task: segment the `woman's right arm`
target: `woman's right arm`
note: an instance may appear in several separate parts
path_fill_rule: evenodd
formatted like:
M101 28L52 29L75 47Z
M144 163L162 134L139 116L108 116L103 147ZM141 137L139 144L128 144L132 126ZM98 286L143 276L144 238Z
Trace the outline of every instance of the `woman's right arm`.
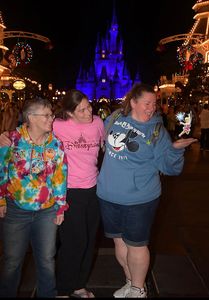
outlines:
M6 131L0 134L0 147L11 146L11 141L9 137L9 133L10 132Z

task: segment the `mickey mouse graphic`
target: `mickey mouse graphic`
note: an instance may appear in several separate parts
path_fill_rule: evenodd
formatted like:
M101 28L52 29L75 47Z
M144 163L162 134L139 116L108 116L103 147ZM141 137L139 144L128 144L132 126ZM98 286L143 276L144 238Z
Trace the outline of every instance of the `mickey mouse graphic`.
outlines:
M119 133L111 131L108 136L108 141L109 143L112 147L114 151L118 152L122 151L126 148L131 152L135 152L138 150L139 146L139 144L135 141L133 141L129 140L135 138L138 134L132 130L129 130L126 134L124 133Z

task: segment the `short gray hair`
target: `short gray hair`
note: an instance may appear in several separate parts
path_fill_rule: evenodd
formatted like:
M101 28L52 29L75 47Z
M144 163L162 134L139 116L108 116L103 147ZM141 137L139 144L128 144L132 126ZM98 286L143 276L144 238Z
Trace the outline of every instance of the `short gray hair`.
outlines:
M35 98L28 100L25 101L22 112L23 117L23 121L27 123L28 125L29 121L29 118L27 117L31 114L36 112L37 108L44 107L44 108L46 107L52 109L52 106L49 100L48 99L44 99L39 97L35 97Z

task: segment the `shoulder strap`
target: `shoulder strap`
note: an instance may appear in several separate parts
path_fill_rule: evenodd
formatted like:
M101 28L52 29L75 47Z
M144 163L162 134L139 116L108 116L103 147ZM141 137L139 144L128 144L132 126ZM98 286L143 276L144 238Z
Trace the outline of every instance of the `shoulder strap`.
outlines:
M158 123L156 123L154 130L151 136L150 141L151 143L155 143L158 138L160 133L160 129L162 125L161 121L160 123L159 121Z
M111 114L109 122L106 127L105 132L106 130L106 136L108 135L109 131L113 124L119 117L121 114L122 109L120 108L117 109Z

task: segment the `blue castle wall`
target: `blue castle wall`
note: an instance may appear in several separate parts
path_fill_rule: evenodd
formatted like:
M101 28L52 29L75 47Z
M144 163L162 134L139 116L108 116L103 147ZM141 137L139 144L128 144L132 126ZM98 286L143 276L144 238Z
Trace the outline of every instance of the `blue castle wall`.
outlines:
M107 98L113 100L122 98L132 86L133 82L139 82L140 80L139 74L137 74L135 80L132 80L128 69L124 60L123 47L123 42L119 34L119 33L116 15L114 9L111 25L109 29L106 33L106 37L101 39L98 37L96 46L95 50L95 54L94 63L90 66L89 70L84 70L81 65L79 73L76 83L76 88L82 91L88 96L90 100L103 98Z

